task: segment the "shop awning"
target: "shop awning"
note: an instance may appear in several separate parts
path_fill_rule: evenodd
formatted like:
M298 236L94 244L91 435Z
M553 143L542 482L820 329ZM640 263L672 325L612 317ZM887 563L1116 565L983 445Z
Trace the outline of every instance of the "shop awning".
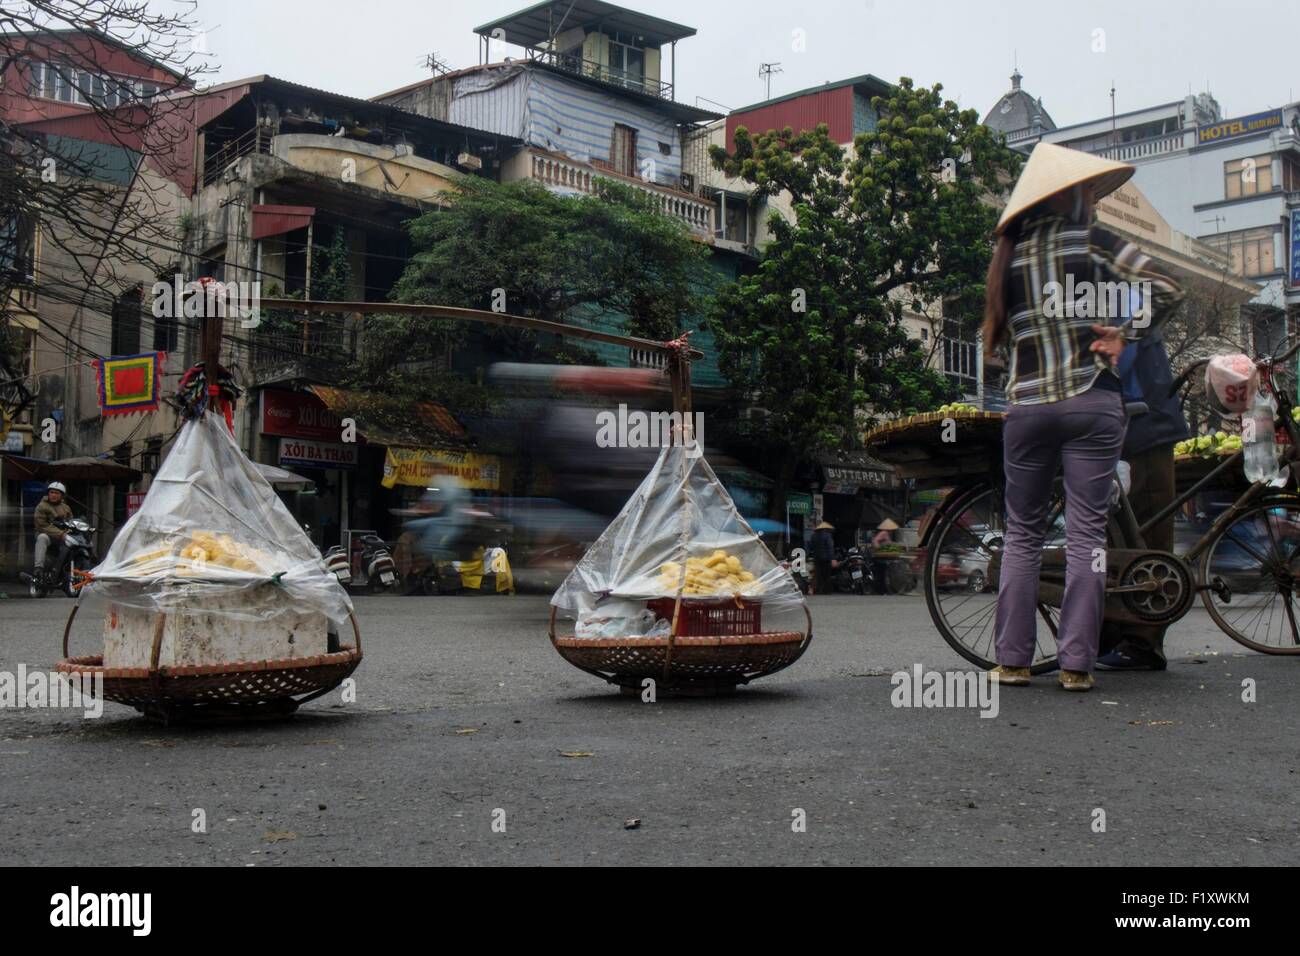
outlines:
M313 207L280 205L253 205L252 210L252 238L256 240L291 232L307 226L317 210Z
M50 461L17 455L2 455L4 477L11 480L86 481L95 484L104 484L119 480L136 481L142 477L142 471L106 458L78 457Z
M369 442L382 445L417 448L466 449L468 440L467 431L444 406L433 403L407 401L371 392L357 391L322 385L311 385L308 390L322 401L331 412L341 418L350 418L355 421L358 432Z

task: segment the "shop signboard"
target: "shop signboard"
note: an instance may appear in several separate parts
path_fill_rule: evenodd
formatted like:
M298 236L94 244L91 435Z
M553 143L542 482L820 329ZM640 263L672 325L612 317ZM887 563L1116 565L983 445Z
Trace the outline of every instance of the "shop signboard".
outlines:
M1280 129L1283 124L1282 110L1278 109L1227 120L1199 128L1197 132L1197 144L1217 143L1273 129Z
M382 483L385 488L391 488L398 484L424 488L431 486L440 476L449 475L457 479L463 487L473 490L500 491L501 475L500 461L496 456L444 449L389 447L386 452Z
M896 486L893 471L883 469L843 466L823 466L825 481L822 489L822 493L855 495L859 488L891 489Z
M281 436L337 443L342 435L342 420L313 395L276 389L262 389L261 394L261 430L264 435Z
M319 469L341 469L354 470L357 465L357 445L353 443L324 442L307 439L280 438L279 463L282 467L305 467Z

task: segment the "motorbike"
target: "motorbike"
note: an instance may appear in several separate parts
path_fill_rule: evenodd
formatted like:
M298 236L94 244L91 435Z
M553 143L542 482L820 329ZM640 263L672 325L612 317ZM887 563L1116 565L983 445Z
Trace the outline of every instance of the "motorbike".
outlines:
M62 543L51 543L51 550L46 554L45 566L32 573L21 573L19 578L29 585L29 595L35 599L60 590L68 597L76 597L76 571L87 571L99 564L91 536L97 529L83 519L73 518L54 522L55 526L66 532Z
M866 560L858 547L851 547L846 550L837 550L838 565L832 577L832 583L836 590L843 593L867 594L868 578Z
M362 546L361 565L365 573L367 586L372 593L378 593L394 587L397 583L398 575L396 567L386 542L375 535L364 535L361 540Z
M396 588L399 575L387 543L377 535L367 534L360 538L361 547L360 568L363 576L357 580L351 572L350 558L345 549L338 545L329 548L324 555L326 567L335 574L340 583L349 590L366 587L373 594Z

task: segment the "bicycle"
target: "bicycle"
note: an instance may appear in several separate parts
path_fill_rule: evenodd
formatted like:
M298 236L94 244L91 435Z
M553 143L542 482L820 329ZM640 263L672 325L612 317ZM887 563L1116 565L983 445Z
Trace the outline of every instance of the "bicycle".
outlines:
M1245 448L1233 452L1144 523L1138 524L1122 483L1117 479L1105 557L1106 585L1105 622L1169 626L1188 613L1198 592L1216 625L1239 644L1266 654L1300 655L1300 500L1293 463L1300 461L1300 428L1292 417L1293 402L1287 390L1275 388L1274 376L1300 349L1299 341L1281 356L1256 360L1262 387L1278 401L1277 435L1287 437L1278 462L1287 479L1282 488L1257 480L1238 496L1183 555L1146 547L1144 535L1225 475L1242 470ZM1004 516L1001 468L961 486L944 497L922 538L926 600L933 621L949 645L969 662L987 669L996 665L993 630ZM1056 669L1056 632L1065 578L1064 498L1059 477L1049 511L1039 588L1039 623L1032 672L1041 673ZM988 592L945 585L944 569L957 562L968 566L984 562ZM1171 385L1170 396L1177 396L1209 358L1193 363Z

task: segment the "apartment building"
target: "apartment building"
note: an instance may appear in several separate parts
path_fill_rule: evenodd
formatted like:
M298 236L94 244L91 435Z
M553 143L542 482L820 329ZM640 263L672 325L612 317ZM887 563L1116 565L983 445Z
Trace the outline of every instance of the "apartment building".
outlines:
M151 351L176 353L179 330L174 322L157 323L140 311L139 289L153 281L159 263L179 259L178 239L165 226L180 219L186 198L169 176L167 158L144 141L140 117L149 115L157 99L187 88L186 78L113 37L69 29L7 35L5 63L0 71L0 131L14 155L27 149L33 174L60 184L61 205L37 216L28 211L0 220L0 318L17 350L10 371L23 379L6 383L9 397L24 388L24 410L3 425L0 451L15 458L45 461L105 453L147 479L157 467L163 441L175 428L174 416L166 408L150 416L100 416L94 358ZM25 479L16 464L0 480L0 571L27 563L31 543L23 521L43 492L44 481ZM75 508L100 527L101 543L127 515L129 486L70 482L69 493ZM175 358L165 367L178 374Z

